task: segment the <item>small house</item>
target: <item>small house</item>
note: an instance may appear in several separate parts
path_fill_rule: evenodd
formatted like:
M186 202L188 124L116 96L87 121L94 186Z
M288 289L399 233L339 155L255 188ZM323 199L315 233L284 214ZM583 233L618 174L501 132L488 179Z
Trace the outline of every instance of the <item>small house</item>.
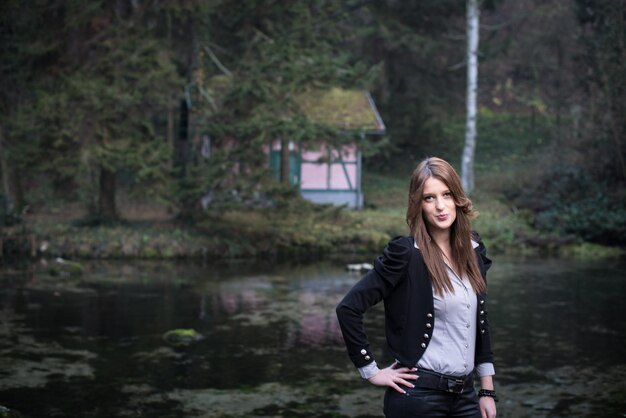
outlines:
M299 95L295 100L301 111L310 120L331 127L356 139L339 147L326 143L306 147L290 141L277 139L269 142L264 150L268 155L269 165L276 178L280 178L281 166L281 144L288 144L289 150L289 182L298 188L303 198L315 203L345 205L351 208L362 208L364 199L362 188L362 161L361 148L369 136L385 134L385 126L370 94L362 90L348 90L339 88L313 90ZM217 110L221 105L220 99L232 81L230 75L213 76L205 86L200 78L185 88L184 115L192 110L192 85L204 94L196 93L209 109L209 114ZM211 153L210 141L205 134L201 142L201 151L204 158L208 158ZM197 134L199 125L197 121L191 127L186 117L180 117L187 137L187 129L193 129Z
M313 120L335 128L339 131L354 134L359 140L337 147L326 144L319 145L313 148L303 148L289 141L289 176L291 184L298 187L303 198L316 203L343 205L358 209L363 207L364 198L362 188L362 164L361 145L369 135L381 135L385 133L385 126L370 94L364 91L335 88L309 93L298 98L298 102L304 114ZM281 141L276 140L271 142L269 149L269 163L276 177L280 176L280 167Z

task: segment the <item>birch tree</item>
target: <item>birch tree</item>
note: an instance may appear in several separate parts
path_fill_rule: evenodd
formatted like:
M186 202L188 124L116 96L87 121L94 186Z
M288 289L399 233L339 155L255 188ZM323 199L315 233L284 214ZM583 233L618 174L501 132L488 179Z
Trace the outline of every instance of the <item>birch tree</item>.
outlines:
M476 124L477 108L476 101L478 68L477 53L479 41L479 13L478 0L467 0L467 80L466 119L465 140L462 158L462 169L461 173L462 185L467 193L471 193L474 188L474 159L476 143Z

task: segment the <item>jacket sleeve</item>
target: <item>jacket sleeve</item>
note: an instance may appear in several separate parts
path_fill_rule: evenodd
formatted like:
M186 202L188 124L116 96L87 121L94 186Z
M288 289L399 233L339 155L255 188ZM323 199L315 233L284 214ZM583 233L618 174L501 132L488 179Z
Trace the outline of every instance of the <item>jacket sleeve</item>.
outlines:
M374 362L374 356L370 351L368 339L364 329L363 316L366 311L386 297L393 289L399 281L405 278L410 256L412 243L408 237L396 237L389 242L382 255L377 258L374 263L374 269L363 276L352 288L341 301L336 308L336 312L349 357L358 369Z

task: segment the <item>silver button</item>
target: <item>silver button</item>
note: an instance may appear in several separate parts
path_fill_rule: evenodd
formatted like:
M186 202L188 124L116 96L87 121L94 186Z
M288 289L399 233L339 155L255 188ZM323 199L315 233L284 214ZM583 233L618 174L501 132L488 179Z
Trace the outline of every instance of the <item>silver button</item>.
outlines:
M421 346L422 348L426 348L426 344L424 343L422 343Z
M485 332L485 330L481 330L481 334L484 334Z
M427 318L431 318L434 316L430 313L428 313L427 316Z
M480 314L483 315L484 313L483 309L482 311L481 309Z
M364 349L363 349L359 352L363 355L364 355L368 352Z
M483 305L485 301L483 299L482 301L481 299L480 304Z
M481 319L480 324L484 324L484 320L482 320Z
M429 335L428 334L424 334L424 338L427 339L429 339Z
M432 326L430 323L426 323L426 327L429 328L433 327Z
M370 358L370 356L365 356L365 358L364 356L365 360L369 360Z

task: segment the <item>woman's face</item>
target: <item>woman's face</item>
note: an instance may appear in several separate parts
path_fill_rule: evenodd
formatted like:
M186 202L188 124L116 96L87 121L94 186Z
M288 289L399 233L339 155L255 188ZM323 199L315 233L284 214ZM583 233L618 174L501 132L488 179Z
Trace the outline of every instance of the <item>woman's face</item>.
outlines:
M422 199L422 215L431 234L443 231L448 231L456 219L456 205L452 194L445 183L435 178L431 177L425 181Z

